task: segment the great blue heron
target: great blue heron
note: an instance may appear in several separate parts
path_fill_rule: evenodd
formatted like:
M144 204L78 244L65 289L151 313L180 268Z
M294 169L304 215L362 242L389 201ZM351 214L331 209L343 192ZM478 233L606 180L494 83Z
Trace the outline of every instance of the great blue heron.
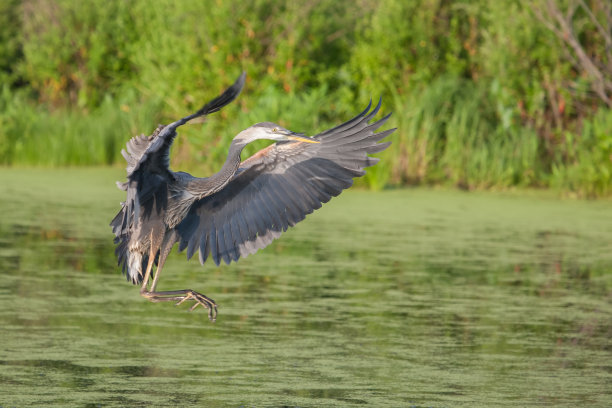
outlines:
M126 276L135 284L141 284L140 294L152 302L175 301L180 304L188 300L196 301L190 311L201 305L207 309L210 321L216 320L217 306L214 300L191 289L164 291L156 291L162 269L172 247L179 241L179 251L186 249L189 260L197 250L202 265L210 256L217 266L222 260L228 264L267 246L282 233L353 183L353 178L364 175L364 168L375 164L378 160L367 155L383 151L391 142L377 143L396 129L392 129L377 133L373 133L388 120L390 114L372 124L367 124L379 110L380 104L370 113L371 102L363 112L347 122L310 138L269 122L258 123L239 133L231 142L227 159L219 172L207 178L198 178L184 172L174 172L169 169L169 151L178 127L197 117L218 111L237 97L245 84L244 72L231 87L196 112L166 126L159 126L151 136L136 136L129 141L122 153L127 162L127 181L117 185L128 194L121 209L110 224L115 235L116 254ZM269 139L277 142L241 162L240 153L247 144L258 139ZM149 287L154 263L157 267Z

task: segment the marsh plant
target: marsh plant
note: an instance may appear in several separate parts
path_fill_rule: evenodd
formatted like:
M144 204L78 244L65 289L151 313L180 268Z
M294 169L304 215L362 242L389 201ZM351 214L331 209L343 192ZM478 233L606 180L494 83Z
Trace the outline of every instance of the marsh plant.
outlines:
M0 4L0 126L0 163L25 165L96 165L121 163L120 148L131 135L153 132L157 125L190 112L230 83L242 69L248 72L247 86L239 104L203 123L185 127L172 154L182 165L204 175L221 167L229 141L240 130L256 122L268 120L313 134L350 117L367 105L370 98L383 97L383 110L395 112L390 124L400 129L392 136L393 147L382 154L386 167L379 166L360 182L372 188L418 184L446 184L466 188L551 187L585 196L609 195L612 187L612 85L610 37L611 7L603 0L585 2L532 0L527 2L362 0L358 2L329 0L308 3L287 1L222 2L93 0L88 2L12 0Z

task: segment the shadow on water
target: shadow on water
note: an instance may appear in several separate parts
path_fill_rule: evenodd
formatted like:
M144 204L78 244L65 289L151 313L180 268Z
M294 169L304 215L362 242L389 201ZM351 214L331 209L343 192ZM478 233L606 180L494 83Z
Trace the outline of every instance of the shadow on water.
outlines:
M162 289L193 288L213 297L220 305L218 322L210 325L203 311L188 313L186 307L147 303L117 269L109 224L121 196L112 189L115 170L47 171L0 170L0 212L11 215L0 220L0 325L0 406L7 406L249 406L609 406L611 402L612 354L612 225L609 202L565 202L543 197L414 190L379 193L347 192L266 249L231 266L213 267L185 261L184 254L172 253L161 280ZM73 192L83 178L92 181L85 191Z

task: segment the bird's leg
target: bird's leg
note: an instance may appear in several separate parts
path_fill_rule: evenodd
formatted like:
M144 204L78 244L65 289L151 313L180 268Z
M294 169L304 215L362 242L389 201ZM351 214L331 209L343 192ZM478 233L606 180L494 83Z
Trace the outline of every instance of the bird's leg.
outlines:
M150 259L145 276L146 279L141 289L141 295L149 300L153 302L172 301L178 301L175 305L179 305L188 300L194 300L195 304L190 309L192 312L199 304L208 310L208 317L213 323L216 319L217 311L217 305L214 300L204 295L190 289L167 291L156 291L156 287L159 279L160 274L171 246L170 248L161 251L155 275L149 290L147 290L146 286L151 270L152 263L151 259L155 257L150 255Z
M144 296L147 292L147 287L151 274L152 268L155 258L157 251L161 243L159 239L156 239L156 234L152 230L149 238L151 243L150 248L148 262L145 274L140 291L141 295ZM159 262L157 270L159 271L160 267ZM160 258L160 262L164 263L163 262ZM156 272L156 276L157 274L160 272ZM157 277L154 279L157 280Z
M141 295L145 296L144 295L147 291L147 285L151 274L152 266L154 262L154 257L150 256L149 255L149 259L146 270L141 287L140 291Z

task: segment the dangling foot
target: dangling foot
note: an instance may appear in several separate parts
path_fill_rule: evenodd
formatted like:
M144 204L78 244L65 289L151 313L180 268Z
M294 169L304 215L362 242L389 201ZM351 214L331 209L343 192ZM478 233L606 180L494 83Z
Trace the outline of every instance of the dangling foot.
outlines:
M187 290L186 294L180 301L176 303L176 307L177 306L188 300L194 299L195 303L189 310L192 311L197 308L198 305L202 305L202 307L208 309L208 316L210 321L215 322L217 313L217 305L214 300L198 292L191 290Z
M190 309L191 312L199 305L209 310L208 311L208 317L211 322L215 322L217 314L217 305L215 301L204 295L190 289L184 289L186 290L166 291L152 292L144 291L140 292L142 296L153 302L170 301L178 301L176 304L177 306L188 300L194 300L195 304Z

